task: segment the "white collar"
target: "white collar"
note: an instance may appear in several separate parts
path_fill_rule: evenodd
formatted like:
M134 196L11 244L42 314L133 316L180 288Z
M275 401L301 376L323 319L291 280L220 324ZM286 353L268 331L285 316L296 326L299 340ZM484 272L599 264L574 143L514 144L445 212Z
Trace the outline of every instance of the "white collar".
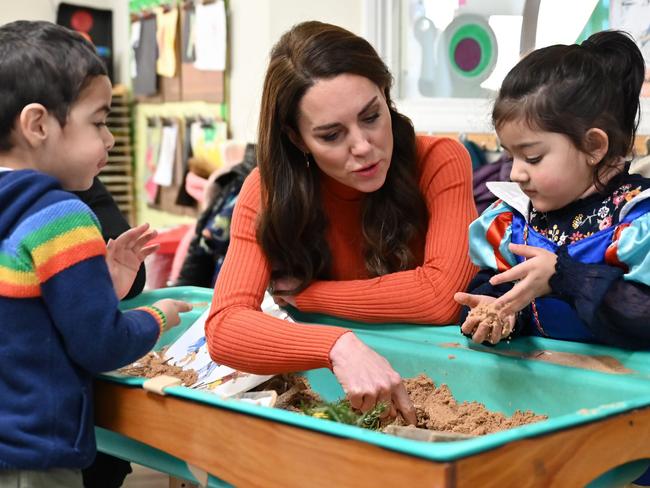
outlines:
M509 182L496 181L492 182L487 182L486 186L490 192L516 210L528 221L528 213L530 199L522 191L517 183ZM619 214L619 219L623 220L626 215L631 211L634 206L643 201L650 198L650 189L646 189L624 205Z
M516 210L528 220L528 214L530 199L521 189L518 184L513 182L494 181L492 182L487 182L486 185L489 191L498 198L502 200Z
M11 171L14 169L12 168L4 167L0 166L0 172Z

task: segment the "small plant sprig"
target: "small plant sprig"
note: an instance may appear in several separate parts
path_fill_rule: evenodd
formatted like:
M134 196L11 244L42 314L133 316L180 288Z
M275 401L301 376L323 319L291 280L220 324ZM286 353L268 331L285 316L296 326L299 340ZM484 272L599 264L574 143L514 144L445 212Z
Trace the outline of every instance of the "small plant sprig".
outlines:
M340 400L333 402L324 402L314 405L301 408L304 414L317 418L325 419L372 430L377 430L380 426L380 417L387 407L385 403L381 402L365 413L359 413L352 408L348 400Z

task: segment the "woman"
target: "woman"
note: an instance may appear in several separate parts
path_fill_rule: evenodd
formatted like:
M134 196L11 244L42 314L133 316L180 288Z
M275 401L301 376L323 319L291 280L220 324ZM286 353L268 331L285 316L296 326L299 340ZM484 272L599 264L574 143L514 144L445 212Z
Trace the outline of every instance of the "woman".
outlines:
M456 321L459 309L453 300L454 292L464 289L475 272L468 258L467 226L477 216L472 197L471 166L468 154L460 144L449 139L416 136L409 120L396 111L390 98L391 74L368 42L339 27L318 22L304 22L285 33L273 49L264 85L258 141L258 166L245 181L233 216L230 247L216 284L212 308L205 328L213 360L247 372L270 374L327 367L335 373L353 407L366 411L380 401L391 405L390 416L400 412L407 421L415 422L414 410L399 377L386 360L359 341L353 333L343 328L288 323L263 314L259 308L268 285L278 302L291 304L300 310L371 322L407 322L425 324L446 324Z

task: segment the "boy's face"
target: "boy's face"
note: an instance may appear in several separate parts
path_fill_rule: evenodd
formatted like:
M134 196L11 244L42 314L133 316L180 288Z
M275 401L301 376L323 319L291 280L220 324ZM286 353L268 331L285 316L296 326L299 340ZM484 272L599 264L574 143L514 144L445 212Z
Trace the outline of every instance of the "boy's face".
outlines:
M112 89L110 81L107 76L96 76L89 81L70 110L65 126L61 127L55 117L50 117L50 136L47 141L46 156L38 169L57 178L66 190L77 191L86 190L91 187L94 178L107 163L109 149L114 145L114 138L105 124L110 108L112 96Z

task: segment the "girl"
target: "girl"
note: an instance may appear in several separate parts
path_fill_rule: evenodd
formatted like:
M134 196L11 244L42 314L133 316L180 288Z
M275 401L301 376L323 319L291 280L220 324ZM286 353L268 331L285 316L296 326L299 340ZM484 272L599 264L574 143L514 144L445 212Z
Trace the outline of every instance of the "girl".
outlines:
M272 51L263 91L258 142L258 166L244 183L233 214L230 245L216 284L211 313L206 324L209 350L215 361L248 372L267 374L326 367L332 369L354 407L366 411L380 401L393 405L392 414L399 410L408 421L415 422L414 410L398 375L386 361L345 329L315 325L293 324L264 314L259 309L265 291L270 284L276 299L308 312L317 312L370 322L452 323L458 318L459 307L452 299L455 292L465 288L475 272L467 255L467 227L476 213L472 197L471 164L467 152L455 140L416 136L410 121L394 109L390 96L391 75L371 45L365 40L337 26L315 22L301 23L282 36Z
M493 122L503 147L513 156L512 183L491 183L490 190L501 199L483 213L470 227L470 257L482 269L465 293L457 293L455 300L472 309L460 328L476 342L498 342L513 330L518 333L633 348L650 348L650 190L650 180L629 173L625 158L631 153L639 115L639 96L645 69L644 59L634 41L623 32L599 32L580 45L557 45L537 50L520 61L505 78L493 110ZM501 321L486 319L490 308L500 313Z

